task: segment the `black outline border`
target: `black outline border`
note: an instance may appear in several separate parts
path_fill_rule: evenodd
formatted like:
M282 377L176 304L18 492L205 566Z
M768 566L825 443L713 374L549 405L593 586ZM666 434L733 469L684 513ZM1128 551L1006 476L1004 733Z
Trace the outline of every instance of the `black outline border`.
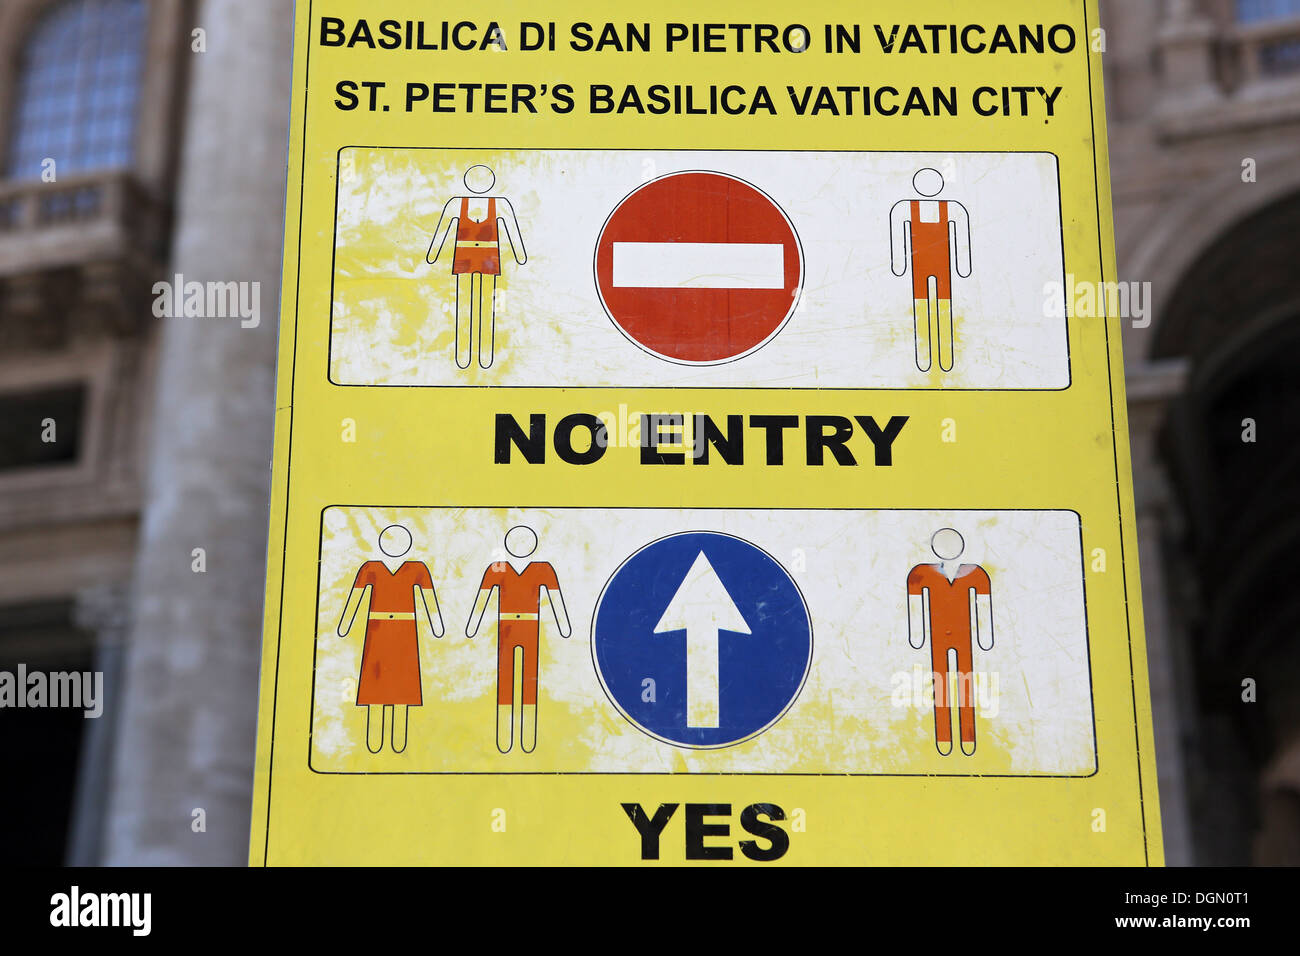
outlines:
M332 378L335 291L341 155L345 149L428 151L451 150L508 150L539 152L625 152L648 153L676 152L717 153L896 153L946 155L1047 155L1053 157L1056 187L1062 285L1068 276L1064 233L1065 229L1059 155L1048 150L1001 150L795 149L712 149L661 147L639 149L628 147L547 147L530 149L525 147L448 145L431 147L366 144L348 144L337 148L335 164L335 203L333 220L325 377L329 384L342 388L423 389L499 389L506 390L549 389L583 390L649 389L667 391L685 389L709 391L782 391L833 392L849 391L947 393L1038 394L1067 391L1073 384L1073 359L1071 333L1071 303L1066 299L1064 314L1067 380L1064 386L1049 388L982 388L950 386L812 386L800 384L775 386L618 384L602 385L562 384L558 385L410 384L393 384L338 382ZM644 354L683 368L713 368L744 359L772 342L795 317L802 298L808 269L801 236L783 206L764 190L734 174L720 173L753 187L773 202L790 224L799 248L803 274L798 296L788 316L771 336L745 354L722 362L684 362L656 354L628 337L612 318L596 283L597 299L614 328ZM642 183L618 201L620 206L632 194L650 183ZM676 172L717 172L698 168ZM608 216L596 238L597 244L608 221ZM593 280L595 276L595 255L593 251ZM670 171L655 180L676 174Z
M1109 391L1112 445L1121 565L1120 566L1129 663L1139 809L1142 825L1144 863L1150 866L1150 851L1142 772L1141 727L1138 712L1136 677L1133 656L1133 639L1128 576L1124 540L1125 536L1122 479L1119 463L1119 439L1116 431L1114 373L1111 360L1110 313L1106 302L1103 326L1106 355L1107 382ZM1091 31L1088 15L1089 0L1082 0L1085 60L1090 118L1090 138L1094 177L1094 195L1096 202L1099 275L1104 295L1106 269L1105 236L1102 226L1100 183L1096 129L1097 119L1094 96L1094 83L1090 45ZM1108 177L1108 205L1114 207L1110 194ZM1129 481L1132 494L1131 459ZM1148 705L1150 696L1149 677L1148 673ZM1133 528L1136 535L1136 514ZM1112 249L1114 244L1112 220ZM1140 591L1136 599L1141 600Z
M715 506L699 507L505 505L498 504L474 505L348 504L335 503L321 509L316 555L317 577L316 600L312 610L313 620L318 620L321 604L321 573L325 514L332 509L366 509L439 511L474 510L617 511L780 512L785 511L856 512L934 512L953 515L971 512L1021 513L1036 512L1073 514L1077 523L1082 593L1094 764L1092 772L1084 774L941 773L857 773L844 771L798 772L750 771L575 771L507 770L457 771L434 770L370 771L318 770L312 765L319 628L313 630L312 665L307 766L312 773L324 776L362 777L369 776L507 776L572 776L697 778L714 777L844 777L851 778L916 777L960 779L981 778L1006 779L1088 779L1100 773L1086 565L1081 514L1069 508L902 508L792 507L746 508ZM693 751L719 751L726 747L688 747L648 735L666 746ZM798 693L777 721L787 713L801 695L813 665L811 648L809 665ZM740 539L772 556L762 547L728 532L709 531ZM777 562L803 596L803 592L783 565ZM751 740L772 727L775 722L745 740ZM604 691L604 682L596 669L597 680ZM620 708L613 704L615 712L627 719ZM810 635L814 625L809 608ZM653 542L636 547L635 554ZM635 729L646 732L633 722ZM628 558L619 561L620 568Z

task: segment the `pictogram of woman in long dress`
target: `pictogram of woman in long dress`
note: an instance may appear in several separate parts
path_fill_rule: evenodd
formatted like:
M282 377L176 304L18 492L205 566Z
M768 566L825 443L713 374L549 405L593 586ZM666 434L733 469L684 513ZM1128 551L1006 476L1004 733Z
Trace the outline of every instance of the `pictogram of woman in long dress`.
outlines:
M366 744L372 754L382 751L387 723L393 753L403 753L407 742L408 707L423 705L418 644L418 618L427 621L436 639L442 637L445 630L430 572L423 562L408 560L392 569L383 559L364 562L357 574L336 631L340 637L348 636L367 591L370 595L356 704L367 708ZM413 541L408 530L398 524L385 528L379 535L379 549L390 559L400 558L410 550Z

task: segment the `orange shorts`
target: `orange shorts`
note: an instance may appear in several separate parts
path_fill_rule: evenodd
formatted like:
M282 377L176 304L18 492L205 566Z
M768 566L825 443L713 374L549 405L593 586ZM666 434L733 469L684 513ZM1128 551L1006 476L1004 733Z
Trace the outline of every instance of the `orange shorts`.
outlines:
M462 248L458 246L454 252L452 274L479 274L496 276L501 274L499 247L476 247Z

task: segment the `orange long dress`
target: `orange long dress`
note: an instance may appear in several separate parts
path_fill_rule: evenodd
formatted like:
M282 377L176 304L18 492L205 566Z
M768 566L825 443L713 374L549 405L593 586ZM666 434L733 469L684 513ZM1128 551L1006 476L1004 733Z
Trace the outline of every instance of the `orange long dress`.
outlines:
M415 587L433 589L430 572L422 562L408 561L393 573L380 561L368 561L360 567L353 586L354 591L370 586L371 592L356 705L422 705L422 699L416 618Z

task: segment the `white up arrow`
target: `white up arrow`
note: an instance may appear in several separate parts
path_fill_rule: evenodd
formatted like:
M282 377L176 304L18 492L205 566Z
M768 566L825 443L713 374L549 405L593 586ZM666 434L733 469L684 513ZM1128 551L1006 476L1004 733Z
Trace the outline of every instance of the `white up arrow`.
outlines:
M715 728L719 726L719 651L718 632L722 630L747 635L753 633L702 550L696 558L654 629L655 634L685 630L687 649L687 726L694 728Z

